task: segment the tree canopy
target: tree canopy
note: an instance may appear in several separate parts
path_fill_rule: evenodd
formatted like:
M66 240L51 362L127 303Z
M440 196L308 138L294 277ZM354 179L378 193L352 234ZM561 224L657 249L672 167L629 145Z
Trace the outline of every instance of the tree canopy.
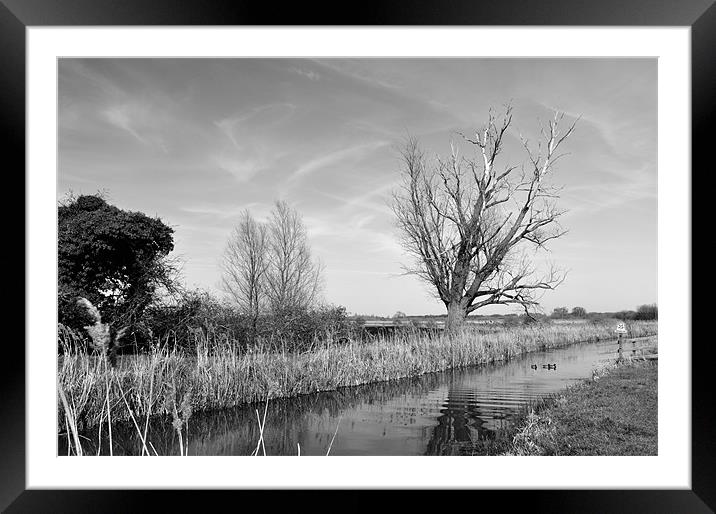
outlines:
M567 307L556 307L558 308L554 308L551 317L555 319L563 319L568 317L569 315L569 311Z
M78 327L84 324L82 310L76 307L77 297L84 297L98 307L104 319L110 322L132 323L152 300L158 285L169 283L169 268L163 260L173 248L173 229L157 218L152 218L140 212L125 211L109 204L100 195L82 195L61 204L58 209L58 253L59 321L70 326Z
M574 306L571 312L571 316L575 318L584 318L587 316L587 312L585 308L578 306Z

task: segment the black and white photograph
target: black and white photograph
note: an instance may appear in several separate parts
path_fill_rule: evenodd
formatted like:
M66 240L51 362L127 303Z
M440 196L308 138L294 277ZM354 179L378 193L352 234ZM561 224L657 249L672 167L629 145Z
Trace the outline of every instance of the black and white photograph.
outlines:
M705 169L713 114L713 0L691 0L672 6L632 0L613 5L512 2L481 6L471 2L366 5L349 16L308 3L280 9L245 3L153 2L0 0L0 52L4 57L1 96L8 171L10 201L25 195L25 209L7 207L24 218L25 244L3 254L11 301L7 326L20 326L12 309L25 311L24 346L6 337L0 510L11 512L142 512L157 498L165 509L194 510L231 497L243 502L268 490L343 490L343 501L362 490L464 490L481 505L488 496L539 512L709 512L714 501L709 339L692 333L692 218L693 197L708 190L693 183L692 169ZM14 283L24 260L25 296L16 296ZM8 217L8 236L23 228Z
M651 57L455 57L177 58L65 57L57 59L57 457L113 456L659 456L658 231L658 59Z
M406 490L417 503L432 491L444 500L463 491L476 507L493 500L534 512L714 512L712 344L694 328L704 324L709 268L691 245L709 240L694 207L709 206L703 181L713 163L715 0L589 2L505 0L497 3L370 0L351 10L320 2L277 5L241 1L0 0L0 89L6 181L5 326L21 334L5 337L1 381L0 512L142 512L160 509L182 512L229 504L276 505L296 491L305 510L310 492L338 492L342 501L365 507L365 491Z

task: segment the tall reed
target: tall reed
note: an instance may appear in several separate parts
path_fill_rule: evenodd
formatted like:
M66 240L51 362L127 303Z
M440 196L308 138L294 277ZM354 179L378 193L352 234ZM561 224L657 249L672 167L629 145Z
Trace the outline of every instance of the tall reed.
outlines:
M79 430L86 430L101 424L111 411L112 421L132 421L141 435L138 419L156 415L166 415L172 419L178 432L188 428L188 419L192 412L212 410L281 397L288 397L379 381L391 380L454 368L505 361L526 353L575 343L613 338L614 323L584 323L580 324L539 324L490 330L468 328L450 337L417 330L407 330L379 337L370 342L351 342L342 345L332 341L315 341L310 351L295 353L260 348L244 351L227 341L214 341L202 334L197 335L196 354L187 355L158 344L147 354L123 357L116 368L107 368L98 357L67 348L59 363L58 384L72 406L68 412L59 400L58 432L67 428L66 417ZM640 321L630 323L630 337L637 337L657 334L657 322Z

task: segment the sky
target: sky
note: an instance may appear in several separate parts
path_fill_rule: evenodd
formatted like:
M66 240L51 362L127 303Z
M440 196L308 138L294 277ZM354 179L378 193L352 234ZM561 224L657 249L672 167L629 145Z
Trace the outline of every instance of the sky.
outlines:
M184 284L220 294L221 260L226 242L242 211L248 209L257 220L266 218L276 200L285 200L302 214L314 254L325 266L324 302L344 306L352 313L390 315L400 310L410 315L445 313L429 286L402 270L412 262L403 250L388 199L400 180L400 147L407 137L417 137L430 159L450 154L451 142L468 158L473 152L459 134L473 134L485 124L490 107L498 111L511 102L514 117L502 158L507 165L526 162L519 135L536 142L540 123L552 118L555 110L565 113L565 124L580 117L573 134L562 146L568 154L555 164L553 182L563 187L558 206L568 210L560 222L570 232L533 257L539 267L551 262L568 272L563 284L541 296L541 309L548 314L556 307L582 306L589 311L615 311L657 302L657 61L653 59L387 59L60 59L58 85L58 202L70 191L80 195L104 191L110 204L158 217L175 229L175 256L182 260ZM515 306L482 308L477 314L517 312Z

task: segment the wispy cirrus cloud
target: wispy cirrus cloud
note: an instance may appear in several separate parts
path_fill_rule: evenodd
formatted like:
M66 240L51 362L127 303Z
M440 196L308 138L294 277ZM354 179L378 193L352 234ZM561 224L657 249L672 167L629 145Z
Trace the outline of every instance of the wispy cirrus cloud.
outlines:
M285 154L285 149L274 144L269 134L278 129L294 114L296 106L288 102L276 102L260 105L240 112L232 116L213 121L213 123L228 143L222 145L221 140L215 144L219 149L212 149L209 159L210 163L229 173L240 182L245 182L253 178L258 172L273 167Z
M321 76L318 72L297 67L292 67L291 70L293 72L303 76L313 81L320 80Z
M398 185L398 178L388 181L382 184L366 188L363 192L350 196L342 195L327 191L318 191L323 196L329 198L338 202L340 211L345 212L351 212L355 211L360 212L371 211L375 213L386 215L391 215L392 212L389 203L390 194Z
M288 178L288 183L294 183L316 172L345 161L355 161L368 154L388 145L388 141L375 141L356 145L350 147L332 151L316 157L301 165L292 172Z
M323 241L327 241L334 245L338 242L340 246L349 250L387 255L395 257L402 255L403 250L399 243L391 233L383 230L381 226L373 227L369 225L376 220L374 216L357 215L350 217L321 218L313 216L305 216L304 220L310 237L319 244Z
M266 167L266 163L259 159L255 158L248 158L232 157L224 155L215 155L211 157L211 162L220 169L228 173L232 176L239 182L245 182L250 180L259 172Z
M217 204L198 204L181 207L181 211L190 215L202 216L224 220L232 219L237 217L245 211L249 211L254 216L258 218L265 218L270 210L272 206L268 204L260 202L250 202L246 203L239 203L235 205Z
M387 295L376 295L407 261L387 200L400 178L398 149L407 134L419 137L428 157L446 154L455 132L479 129L491 105L498 110L505 101L515 100L515 130L506 140L504 162L519 165L525 156L516 133L520 128L536 142L539 116L545 121L554 105L567 111L567 118L583 116L564 150L572 155L560 160L553 180L564 188L557 207L570 209L563 222L570 233L555 243L555 260L574 268L565 285L545 299L547 312L554 305L583 305L585 289L590 292L588 310L617 310L654 300L656 263L655 236L657 183L656 134L656 63L654 59L61 59L58 65L58 199L70 188L90 193L107 188L117 206L156 214L175 227L176 252L186 256L186 282L209 288L219 281L221 250L242 210L248 209L256 219L266 219L276 199L285 199L304 216L315 255L327 264L327 300L357 312L442 312L415 280L400 277ZM615 304L613 294L600 292L609 281L629 283ZM630 247L609 261L615 241Z
M562 194L563 205L568 208L570 215L593 215L608 210L622 207L631 208L646 200L656 201L658 195L656 184L651 182L612 182L585 186L573 186Z
M109 123L129 133L139 141L144 144L148 143L146 139L139 135L137 131L135 131L130 120L130 117L126 106L115 106L108 109L103 112L104 116Z
M393 90L399 89L403 89L403 86L389 81L376 74L370 73L363 67L350 60L319 59L314 62L342 76L371 85Z
M289 102L275 102L249 108L229 117L214 121L214 125L238 148L243 147L239 142L239 138L243 138L249 131L253 133L261 133L272 126L275 126L284 122L292 116L296 109L295 105Z
M160 149L163 153L168 153L169 151L163 137L158 129L157 122L151 121L151 117L147 116L147 112L140 107L130 104L112 106L101 112L102 116L109 124L126 132L144 145Z

